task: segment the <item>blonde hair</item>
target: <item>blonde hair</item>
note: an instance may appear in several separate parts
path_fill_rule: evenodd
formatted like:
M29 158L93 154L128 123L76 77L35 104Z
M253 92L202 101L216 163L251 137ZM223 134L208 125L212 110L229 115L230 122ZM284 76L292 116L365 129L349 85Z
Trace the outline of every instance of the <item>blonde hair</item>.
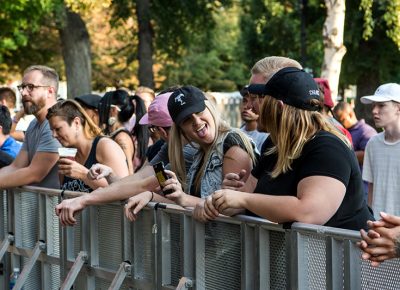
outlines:
M53 117L57 116L61 118L65 121L71 126L73 120L77 117L80 119L83 129L84 134L86 138L91 139L95 138L97 136L101 135L101 130L94 122L77 101L68 99L68 100L59 101L49 109L46 117L49 121Z
M271 56L263 58L255 63L250 72L254 75L262 75L264 79L264 82L266 82L278 71L283 68L288 67L295 67L301 69L302 69L302 67L300 63L295 60L286 57L274 56Z
M289 171L294 160L300 157L305 144L314 137L317 132L322 130L332 133L346 144L350 149L351 145L347 138L318 111L310 111L299 109L289 105L284 104L270 96L265 96L261 109L260 118L260 129L269 132L274 146L264 154L271 154L276 153L278 157L275 167L270 174L274 178L281 174ZM310 100L314 105L318 105L320 100Z
M185 163L183 153L183 146L187 141L192 142L185 135L181 128L174 123L171 129L171 135L169 139L168 153L172 171L176 173L178 179L186 192L190 190L187 186ZM208 109L215 123L216 131L216 135L213 143L204 150L203 148L199 147L200 154L202 154L202 159L203 161L194 181L195 190L199 192L201 185L201 181L204 175L206 165L210 155L213 151L218 150L217 145L224 139L226 135L232 128L223 120L211 101L205 100L206 109ZM243 143L247 152L250 156L253 162L255 161L254 151L251 142L245 134L239 130L235 130L239 135Z

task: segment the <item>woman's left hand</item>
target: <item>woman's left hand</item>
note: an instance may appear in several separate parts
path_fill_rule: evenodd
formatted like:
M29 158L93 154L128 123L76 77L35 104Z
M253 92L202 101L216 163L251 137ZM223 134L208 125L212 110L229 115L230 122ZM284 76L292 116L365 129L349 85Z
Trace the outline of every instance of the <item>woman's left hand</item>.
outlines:
M72 178L79 179L84 179L87 175L88 169L82 165L75 161L67 158L60 158L58 162L59 172L60 174L68 176Z
M215 209L220 213L229 208L234 208L236 209L245 208L244 203L244 198L247 193L239 192L241 191L236 191L229 189L221 189L221 190L214 191L216 192L212 195L212 203Z

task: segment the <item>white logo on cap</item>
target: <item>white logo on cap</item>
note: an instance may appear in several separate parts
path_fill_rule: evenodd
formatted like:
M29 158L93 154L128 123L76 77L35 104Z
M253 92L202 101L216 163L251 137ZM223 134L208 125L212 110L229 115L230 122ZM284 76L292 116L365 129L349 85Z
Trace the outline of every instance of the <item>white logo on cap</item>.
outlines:
M179 94L179 95L175 97L175 102L177 102L175 103L180 102L180 104L181 106L185 104L186 104L184 100L182 100L182 97L184 97L184 94L180 93L182 94Z
M309 94L312 95L319 95L319 90L309 90Z

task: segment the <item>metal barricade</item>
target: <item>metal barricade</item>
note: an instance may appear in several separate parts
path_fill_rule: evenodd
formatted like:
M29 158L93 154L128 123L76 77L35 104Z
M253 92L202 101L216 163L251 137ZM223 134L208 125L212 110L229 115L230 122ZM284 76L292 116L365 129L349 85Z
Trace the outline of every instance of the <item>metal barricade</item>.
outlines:
M135 223L127 222L120 203L90 207L77 215L78 223L75 227L61 228L53 209L59 201L60 190L25 187L2 193L0 207L0 264L0 289L7 289L12 268L18 267L22 270L15 289L35 290L40 289L94 289L194 289L199 290L242 289L398 289L400 282L398 273L400 259L390 260L376 269L360 259L360 250L355 246L359 238L359 232L319 226L296 223L289 230L259 218L240 216L234 218L220 217L215 221L203 224L192 219L192 212L176 206L157 206L152 202L141 212ZM65 192L66 196L78 194Z

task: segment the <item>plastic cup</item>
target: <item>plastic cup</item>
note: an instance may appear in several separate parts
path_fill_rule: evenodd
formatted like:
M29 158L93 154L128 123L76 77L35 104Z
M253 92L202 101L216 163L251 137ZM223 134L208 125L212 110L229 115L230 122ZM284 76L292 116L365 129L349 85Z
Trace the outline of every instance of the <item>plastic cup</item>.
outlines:
M75 148L67 148L61 147L63 148L58 148L59 157L62 158L66 158L71 160L75 160L76 152L77 154L77 149Z

